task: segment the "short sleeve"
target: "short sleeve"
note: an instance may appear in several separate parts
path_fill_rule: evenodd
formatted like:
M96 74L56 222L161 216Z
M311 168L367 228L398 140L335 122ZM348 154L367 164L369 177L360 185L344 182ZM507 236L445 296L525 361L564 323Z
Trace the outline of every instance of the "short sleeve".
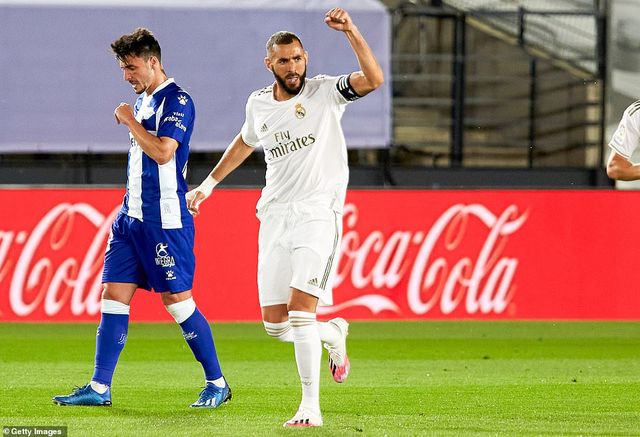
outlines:
M192 130L195 117L195 108L192 99L188 94L182 92L168 96L163 103L162 114L158 123L156 136L161 137L169 137L174 139L180 143L182 143L186 133Z
M625 110L622 118L609 144L610 147L619 154L626 158L630 158L634 151L640 144L639 124L640 118L640 101L638 101Z
M252 147L256 147L259 141L259 139L255 133L253 115L251 109L251 99L249 98L245 107L245 120L242 127L241 132L241 136L244 143Z

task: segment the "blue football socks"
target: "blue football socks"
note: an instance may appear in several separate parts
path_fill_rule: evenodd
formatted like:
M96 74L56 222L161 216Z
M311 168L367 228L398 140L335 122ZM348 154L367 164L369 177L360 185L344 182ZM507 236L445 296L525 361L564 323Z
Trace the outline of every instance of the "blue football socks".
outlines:
M205 375L205 379L211 381L222 377L222 373L220 367L211 330L207 321L200 311L196 308L192 315L180 324L184 337L192 351L196 359L202 364Z
M102 313L101 321L96 336L96 350L94 374L92 380L109 386L111 385L113 375L119 356L124 347L128 332L129 314L118 314Z

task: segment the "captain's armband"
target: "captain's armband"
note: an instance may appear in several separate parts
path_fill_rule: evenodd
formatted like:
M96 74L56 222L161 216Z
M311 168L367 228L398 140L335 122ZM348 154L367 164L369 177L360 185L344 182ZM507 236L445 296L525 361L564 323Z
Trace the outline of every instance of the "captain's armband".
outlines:
M358 95L352 86L349 79L351 75L347 74L340 77L336 83L336 87L338 91L343 97L346 101L355 101L363 96Z

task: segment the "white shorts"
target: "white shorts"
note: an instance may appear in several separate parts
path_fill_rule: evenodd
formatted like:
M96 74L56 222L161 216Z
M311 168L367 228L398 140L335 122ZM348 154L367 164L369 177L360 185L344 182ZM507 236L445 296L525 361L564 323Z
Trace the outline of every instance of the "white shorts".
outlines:
M261 223L259 233L258 278L259 299L261 307L289 303L290 288L295 288L319 298L319 305L333 305L332 291L334 276L339 259L342 224L342 215L330 208L297 202L284 204L272 203L265 206L257 215Z

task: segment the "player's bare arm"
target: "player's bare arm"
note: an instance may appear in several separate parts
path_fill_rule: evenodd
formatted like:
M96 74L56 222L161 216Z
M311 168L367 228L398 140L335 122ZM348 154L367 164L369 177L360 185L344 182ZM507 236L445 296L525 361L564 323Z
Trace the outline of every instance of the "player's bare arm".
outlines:
M145 153L160 165L164 164L170 161L174 154L179 144L175 139L168 137L158 137L149 133L135 118L132 108L128 103L122 103L115 109L114 113L117 123L127 126L135 140Z
M612 150L607 163L607 174L610 178L623 181L629 181L640 180L640 164L636 164L630 161L626 158L613 150Z
M331 28L335 30L344 32L357 58L361 71L351 73L349 80L352 87L359 96L364 96L373 91L382 85L384 81L384 74L375 56L364 38L352 20L349 14L343 9L337 7L326 12L324 22Z
M199 213L200 203L210 196L213 188L240 165L253 152L254 148L246 144L243 140L241 134L238 134L227 148L220 160L205 180L196 188L188 192L186 195L187 206L190 212L196 217Z

